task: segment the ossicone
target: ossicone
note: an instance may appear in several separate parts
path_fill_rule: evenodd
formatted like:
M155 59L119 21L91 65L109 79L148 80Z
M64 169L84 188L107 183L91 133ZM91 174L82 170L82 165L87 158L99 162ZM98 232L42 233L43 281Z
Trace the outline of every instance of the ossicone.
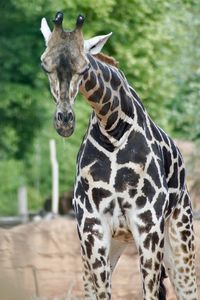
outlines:
M56 26L61 26L63 21L63 12L59 12L61 11L57 12L53 21L54 22Z
M76 28L81 28L83 25L85 20L84 16L80 15L77 17L76 26Z

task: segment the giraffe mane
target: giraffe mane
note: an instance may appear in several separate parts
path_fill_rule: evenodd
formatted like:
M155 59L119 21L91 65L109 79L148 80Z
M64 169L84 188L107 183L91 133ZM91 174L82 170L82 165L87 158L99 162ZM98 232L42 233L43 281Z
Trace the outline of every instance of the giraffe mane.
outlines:
M93 56L97 57L96 58L105 63L116 67L118 68L119 63L117 62L119 61L114 60L116 59L112 57L102 53L99 53Z

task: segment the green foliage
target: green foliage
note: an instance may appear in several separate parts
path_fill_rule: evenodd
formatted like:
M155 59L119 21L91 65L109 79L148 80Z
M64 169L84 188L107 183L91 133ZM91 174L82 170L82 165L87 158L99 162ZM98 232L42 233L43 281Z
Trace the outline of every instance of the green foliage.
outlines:
M200 112L199 107L200 109L199 99L200 91L199 93L200 81L200 69L198 69L196 73L193 74L180 83L181 87L176 97L171 105L171 120L173 125L173 129L174 133L178 136L183 135L183 134L193 140L197 140L200 139Z
M10 215L14 214L17 210L17 196L16 198L18 187L25 184L25 178L23 175L23 171L24 167L23 162L14 160L12 159L8 159L10 160L4 160L0 161L0 180L1 184L0 195L0 216L2 213Z
M176 87L176 92L173 97L166 102L166 106L168 111L166 120L170 123L170 128L174 135L179 137L183 136L195 140L199 139L200 135L200 126L199 122L200 118L200 103L199 99L200 89L200 42L199 38L200 34L200 5L199 1L196 0L192 1L184 1L185 5L181 6L179 0L175 5L171 7L170 15L172 16L170 20L171 24L170 31L170 36L173 41L175 51L170 54L170 59L173 63L173 68L172 73L173 79L173 83ZM167 27L169 23L169 16L166 25Z
M0 154L0 158L2 159L13 157L20 159L24 157L27 152L31 150L34 137L37 129L41 127L42 123L45 113L42 103L39 103L39 91L35 90L30 86L26 84L4 83L0 88L1 97L3 101L0 102L0 111L1 121L0 128L1 132L0 145L1 150Z
M64 28L73 28L78 14L83 13L86 17L84 28L84 37L88 38L95 35L113 32L113 36L105 46L104 51L118 60L120 67L143 100L148 111L155 121L167 131L176 136L197 139L200 134L200 127L199 123L200 115L199 93L200 81L200 0L177 0L173 1L141 0L97 0L92 2L88 0L37 0L32 2L23 0L2 0L0 5L1 13L0 40L0 63L1 67L0 78L0 93L1 97L0 108L0 159L0 177L2 186L0 190L0 214L15 213L17 200L16 199L17 189L22 183L28 186L29 208L34 210L41 206L44 199L51 195L51 173L49 157L49 139L54 138L57 144L57 153L60 169L60 191L64 192L72 188L75 174L75 164L77 152L89 120L90 109L80 96L76 101L75 107L76 117L76 130L74 135L68 139L64 139L58 136L53 127L52 120L55 107L48 90L48 83L46 77L39 68L40 56L44 50L44 42L39 30L41 17L45 16L52 28L52 20L56 11L63 10L65 14Z

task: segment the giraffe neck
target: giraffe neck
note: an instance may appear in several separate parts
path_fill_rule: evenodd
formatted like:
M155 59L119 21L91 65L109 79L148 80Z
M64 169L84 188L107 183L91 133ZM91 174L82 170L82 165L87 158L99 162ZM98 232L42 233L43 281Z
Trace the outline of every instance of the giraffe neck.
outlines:
M94 57L95 56L87 55L90 62L90 68L88 72L84 74L83 79L80 86L80 91L86 98L93 109L97 118L99 125L103 131L118 140L130 127L133 121L135 111L133 97L126 79L120 71L116 68L114 66L108 65Z

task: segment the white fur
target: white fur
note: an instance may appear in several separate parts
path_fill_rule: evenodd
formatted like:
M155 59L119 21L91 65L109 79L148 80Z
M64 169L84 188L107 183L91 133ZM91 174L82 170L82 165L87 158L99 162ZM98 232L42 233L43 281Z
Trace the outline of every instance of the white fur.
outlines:
M40 29L44 37L46 46L47 46L47 44L51 34L51 31L46 20L46 18L42 18L41 22L41 26Z
M101 50L108 39L112 34L112 32L106 35L97 36L90 39L84 41L84 46L85 52L88 52L94 55L100 53Z

